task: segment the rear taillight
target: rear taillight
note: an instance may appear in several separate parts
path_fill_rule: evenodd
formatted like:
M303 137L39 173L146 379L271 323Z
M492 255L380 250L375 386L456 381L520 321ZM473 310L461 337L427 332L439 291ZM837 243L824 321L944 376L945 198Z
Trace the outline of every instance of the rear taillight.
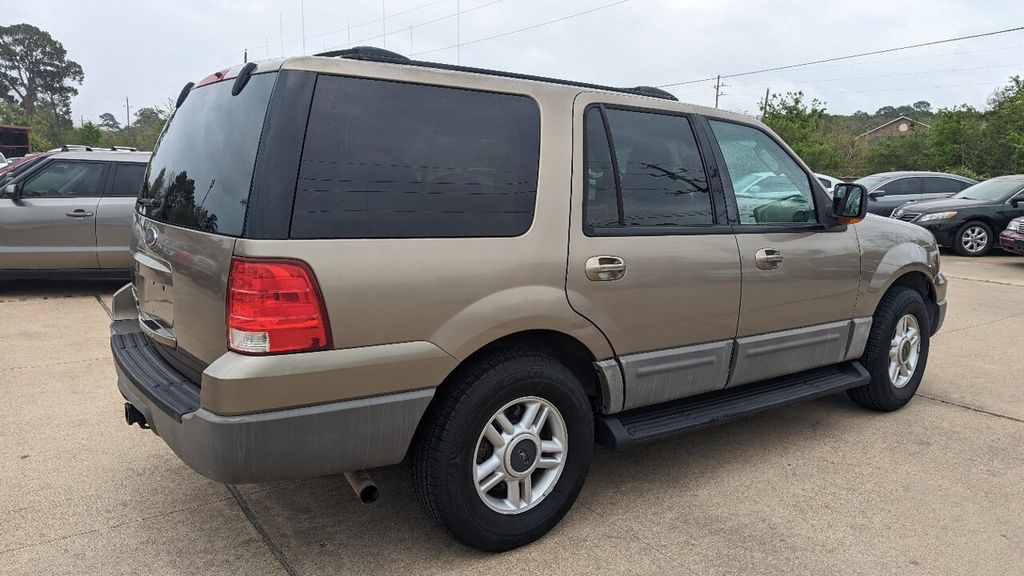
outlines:
M228 344L232 351L249 354L267 354L321 350L331 348L330 331L326 311L315 277L307 265L301 261L271 259L265 260L234 257L231 263L227 301Z

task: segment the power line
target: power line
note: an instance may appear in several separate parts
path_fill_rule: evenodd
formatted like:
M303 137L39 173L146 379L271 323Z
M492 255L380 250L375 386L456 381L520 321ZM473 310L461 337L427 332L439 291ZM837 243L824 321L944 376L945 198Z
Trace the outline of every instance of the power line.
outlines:
M516 29L506 32L470 41L429 50L417 52L409 56L416 56L448 50L454 48L458 48L512 35L518 33L543 27L602 10L631 1L629 0L621 0L556 19Z
M731 78L784 70L856 58L936 45L1003 34L1024 30L1024 26L958 37L920 43L910 45L822 59L800 63L767 68L720 76L724 78ZM669 83L658 85L659 89L716 80L716 76L699 79Z

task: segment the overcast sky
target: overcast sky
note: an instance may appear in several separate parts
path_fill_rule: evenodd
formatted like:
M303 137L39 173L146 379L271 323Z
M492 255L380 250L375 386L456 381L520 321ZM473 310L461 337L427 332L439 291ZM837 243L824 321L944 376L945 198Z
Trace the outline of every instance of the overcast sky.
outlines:
M422 59L499 69L613 85L665 84L990 31L1024 25L1024 3L1020 0L896 0L820 1L574 0L304 0L305 30L303 34L299 0L64 0L0 0L0 23L30 23L51 33L85 70L85 81L73 105L75 119L94 119L107 110L123 120L127 95L133 110L175 97L183 84L241 60L246 47L252 60L273 57L283 54L301 55L304 34L306 54L356 44L381 46ZM983 108L989 94L1014 74L1024 74L1024 31L835 63L725 80L721 107L753 114L767 87L774 92L797 90L827 103L830 112L844 113L927 100L937 107L966 103ZM670 88L681 100L706 105L714 103L713 81ZM457 5L464 12L457 27ZM543 25L588 10L592 12ZM450 48L461 38L461 49Z

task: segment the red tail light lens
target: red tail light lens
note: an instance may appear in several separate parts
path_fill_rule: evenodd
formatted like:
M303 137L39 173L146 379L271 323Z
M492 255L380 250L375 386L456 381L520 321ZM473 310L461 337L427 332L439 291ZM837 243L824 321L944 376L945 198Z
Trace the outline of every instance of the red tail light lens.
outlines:
M324 304L314 274L304 262L293 260L263 260L234 257L231 262L227 302L227 320L229 349L246 354L267 354L321 350L331 348L330 330Z

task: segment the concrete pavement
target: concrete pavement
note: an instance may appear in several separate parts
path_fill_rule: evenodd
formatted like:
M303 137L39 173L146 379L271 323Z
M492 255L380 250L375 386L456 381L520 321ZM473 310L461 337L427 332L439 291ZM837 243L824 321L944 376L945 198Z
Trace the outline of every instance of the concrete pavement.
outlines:
M383 496L374 506L359 504L341 477L239 487L237 493L199 476L180 463L156 435L124 426L107 343L107 297L117 283L0 283L0 518L0 574L783 574L1008 574L1024 572L1024 362L1018 336L1024 317L1024 258L999 257L971 260L947 256L942 263L950 280L950 312L943 330L933 341L930 362L919 395L906 409L888 415L859 410L841 395L769 413L632 451L598 450L585 487L574 509L550 535L532 545L501 555L484 554L456 544L432 526L417 506L405 465L374 471Z

